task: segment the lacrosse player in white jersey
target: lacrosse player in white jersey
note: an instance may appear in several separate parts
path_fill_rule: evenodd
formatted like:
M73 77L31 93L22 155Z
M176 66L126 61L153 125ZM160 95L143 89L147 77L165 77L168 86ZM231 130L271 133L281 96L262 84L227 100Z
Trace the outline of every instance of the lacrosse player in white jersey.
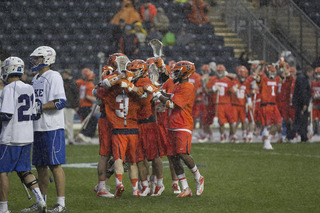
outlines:
M50 178L48 168L48 166L53 174L57 195L57 204L50 210L47 212L66 212L65 201L65 175L61 165L65 163L65 143L64 116L63 109L66 103L66 99L62 76L56 71L51 70L51 65L55 63L56 53L53 48L46 46L40 46L33 51L30 56L30 65L33 72L37 72L32 81L32 85L34 89L36 101L38 106L38 111L37 113L41 115L39 119L34 121L34 138L32 164L37 168L40 189L46 202L47 199L47 191ZM32 211L32 205L30 208L24 209L25 211Z
M8 206L9 184L8 172L16 171L25 187L29 188L33 193L36 200L35 211L42 212L46 212L46 204L42 196L39 188L38 181L30 171L31 169L31 145L33 141L33 123L36 113L36 108L35 95L32 86L23 83L20 79L24 72L24 63L19 57L9 57L4 62L1 68L1 77L5 85L0 98L0 133L0 213L9 213ZM31 199L30 195L28 193L29 199Z

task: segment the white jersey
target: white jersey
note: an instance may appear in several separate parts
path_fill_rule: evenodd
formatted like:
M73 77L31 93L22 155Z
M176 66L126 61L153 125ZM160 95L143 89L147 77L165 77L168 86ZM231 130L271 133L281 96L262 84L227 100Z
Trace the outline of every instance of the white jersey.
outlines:
M51 101L58 99L66 99L63 82L61 75L57 72L52 70L47 70L49 71L44 72L40 77L38 73L32 80L32 85L34 89L36 100L41 102L43 105ZM50 131L60 129L64 129L64 115L63 110L54 109L50 110L44 110L39 120L34 121L34 131Z
M0 112L3 113L12 114L12 119L9 121L2 121L2 127L0 137L0 144L19 146L29 144L33 142L33 119L36 113L36 105L34 91L31 85L26 84L21 81L14 81L4 87L1 96L0 100L1 106Z

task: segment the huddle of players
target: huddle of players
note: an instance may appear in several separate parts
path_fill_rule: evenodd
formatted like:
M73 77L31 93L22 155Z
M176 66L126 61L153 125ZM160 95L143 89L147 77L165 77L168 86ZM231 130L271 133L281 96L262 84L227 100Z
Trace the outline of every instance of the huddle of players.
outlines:
M163 182L163 167L161 157L168 156L172 178L172 190L179 197L191 196L192 192L188 184L181 161L182 159L194 175L196 186L196 195L201 195L204 189L204 178L200 174L190 154L191 142L193 126L192 111L195 95L194 85L187 80L195 71L194 64L188 61L177 62L171 71L167 69L161 58L150 58L146 61L138 59L131 61L124 55L120 53L116 53L109 56L108 65L103 68L102 80L93 91L93 95L97 98L97 102L100 106L101 115L99 119L99 137L100 149L99 153L101 157L98 164L98 183L94 189L98 196L120 198L125 190L122 179L124 172L123 163L128 162L129 174L132 186L132 195L136 197L149 195L154 196L160 196L165 189ZM113 195L105 185L111 175L109 160L112 155L114 162L113 164L116 182L116 189ZM156 81L151 81L148 75L152 65L159 77ZM149 160L152 164L152 176L149 176ZM122 68L118 65L121 60L126 65ZM178 181L180 181L182 189L181 191Z
M200 132L206 139L212 140L212 133L209 126L213 123L214 118L218 118L220 135L220 141L224 142L228 139L225 130L225 124L229 123L230 128L229 141L234 142L238 142L236 131L238 124L242 123L242 137L245 142L252 142L253 138L254 126L255 124L259 132L262 128L262 137L264 144L263 149L273 149L270 142L272 135L278 134L278 142L282 142L282 118L286 124L288 129L291 128L294 118L294 109L291 100L294 89L294 85L296 73L296 69L288 65L281 57L277 65L268 65L261 61L256 61L251 67L250 74L245 66L238 66L236 69L236 74L228 74L224 65L216 65L215 76L209 76L209 66L203 66L202 71L203 76L190 76L198 91L197 93L200 101L195 102L193 113L194 120L201 116L201 124L202 128ZM206 105L203 99L204 96L206 100Z

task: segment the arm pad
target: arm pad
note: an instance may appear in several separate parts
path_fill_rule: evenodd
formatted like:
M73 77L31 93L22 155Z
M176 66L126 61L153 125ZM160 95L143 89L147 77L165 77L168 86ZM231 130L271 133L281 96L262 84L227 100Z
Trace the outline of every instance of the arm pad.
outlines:
M56 109L60 110L64 108L66 104L66 100L64 99L58 99L53 101L55 105Z

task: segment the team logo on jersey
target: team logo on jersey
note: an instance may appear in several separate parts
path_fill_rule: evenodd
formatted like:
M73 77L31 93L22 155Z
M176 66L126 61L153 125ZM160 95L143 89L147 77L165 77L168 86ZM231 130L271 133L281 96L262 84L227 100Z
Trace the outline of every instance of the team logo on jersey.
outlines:
M41 89L34 89L35 95L37 97L43 97L44 92L43 91L45 90Z

